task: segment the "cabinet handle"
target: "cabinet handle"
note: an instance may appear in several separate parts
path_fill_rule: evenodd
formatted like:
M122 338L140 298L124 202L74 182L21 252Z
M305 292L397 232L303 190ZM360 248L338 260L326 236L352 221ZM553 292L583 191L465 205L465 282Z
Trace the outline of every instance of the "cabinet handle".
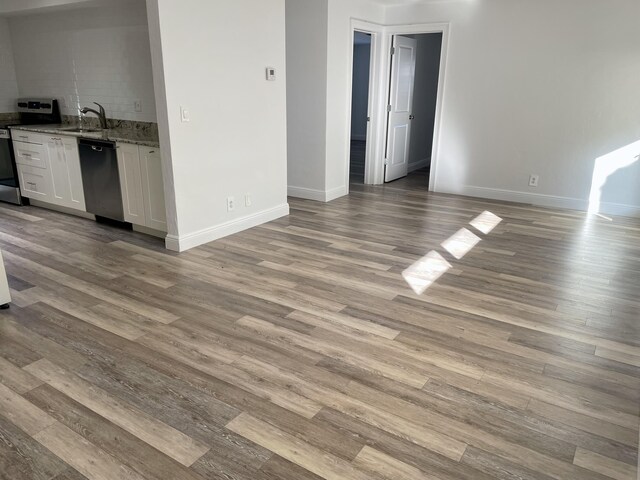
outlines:
M27 153L23 153L22 156L29 158L33 157L32 156L31 154Z
M149 151L149 154L151 154L155 153L155 150L151 150L153 151Z
M19 135L18 138L28 139L28 136Z

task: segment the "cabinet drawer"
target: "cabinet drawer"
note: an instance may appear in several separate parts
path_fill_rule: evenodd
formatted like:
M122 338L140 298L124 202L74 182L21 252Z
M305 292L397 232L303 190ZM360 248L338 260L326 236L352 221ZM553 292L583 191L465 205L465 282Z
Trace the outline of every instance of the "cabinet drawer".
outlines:
M17 164L20 183L21 192L24 197L46 200L50 198L52 193L52 188L50 174L48 170L31 166Z
M15 158L17 164L31 166L44 169L48 168L46 157L46 153L43 145L13 141Z
M44 143L44 137L42 134L31 132L19 130L13 130L12 128L11 135L13 140L19 142L42 144Z

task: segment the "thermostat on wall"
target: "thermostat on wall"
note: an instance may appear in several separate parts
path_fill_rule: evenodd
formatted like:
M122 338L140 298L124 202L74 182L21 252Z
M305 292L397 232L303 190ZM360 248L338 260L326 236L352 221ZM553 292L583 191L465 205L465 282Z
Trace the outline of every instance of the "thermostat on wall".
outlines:
M275 81L276 79L276 69L272 67L267 67L266 70L266 79L269 81Z

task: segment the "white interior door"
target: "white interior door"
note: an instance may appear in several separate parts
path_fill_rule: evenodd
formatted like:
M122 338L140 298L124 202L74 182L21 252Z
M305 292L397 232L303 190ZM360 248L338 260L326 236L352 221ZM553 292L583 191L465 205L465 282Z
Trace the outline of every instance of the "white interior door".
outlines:
M414 88L417 40L395 35L393 42L394 51L392 58L389 112L385 180L387 182L406 176L408 172L408 161L412 114L411 116Z

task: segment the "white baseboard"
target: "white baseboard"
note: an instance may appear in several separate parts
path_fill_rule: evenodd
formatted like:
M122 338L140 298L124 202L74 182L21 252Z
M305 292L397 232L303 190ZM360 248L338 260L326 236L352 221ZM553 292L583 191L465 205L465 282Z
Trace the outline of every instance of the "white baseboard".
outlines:
M417 162L411 163L409 163L408 168L408 172L412 172L419 169L426 167L431 164L430 163L430 158L426 158Z
M589 210L589 201L575 198L532 193L473 186L465 186L462 190L454 193L468 196L521 203L547 207L587 211ZM598 209L598 213L623 216L636 217L640 217L640 206L602 202Z
M328 190L320 190L301 187L289 186L288 189L288 196L293 197L324 202L328 202L347 194L347 190L345 186L343 186Z
M326 197L324 190L311 189L303 187L288 186L287 192L288 196L292 197L299 198L324 202Z
M346 186L343 186L328 190L325 193L325 201L328 202L348 194L348 191Z
M608 215L632 217L640 217L640 206L636 206L623 204L611 203L604 202L600 204L599 213L607 214Z
M351 136L351 140L362 141L366 141L367 139L367 138L366 134L352 134Z
M289 214L289 204L284 204L263 211L189 234L177 236L171 235L167 235L165 242L166 248L173 251L182 252L224 237L262 224L282 217Z

